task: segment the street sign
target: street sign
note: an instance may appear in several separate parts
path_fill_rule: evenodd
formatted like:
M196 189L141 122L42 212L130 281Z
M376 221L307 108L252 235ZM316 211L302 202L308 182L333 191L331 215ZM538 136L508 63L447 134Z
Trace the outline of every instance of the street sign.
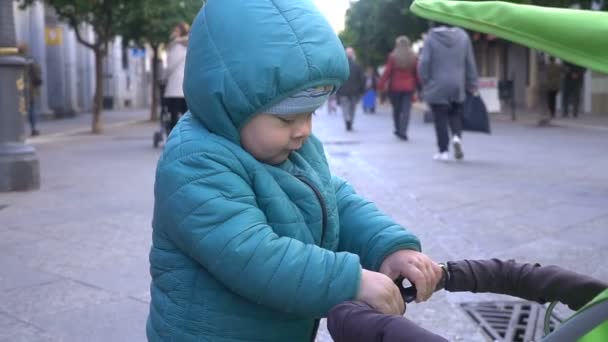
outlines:
M480 77L478 81L478 87L479 93L485 104L489 113L495 113L501 111L501 105L499 100L498 91L498 81L496 78L488 77Z
M45 37L46 45L51 46L57 46L62 44L62 28L60 27L46 27L45 30Z

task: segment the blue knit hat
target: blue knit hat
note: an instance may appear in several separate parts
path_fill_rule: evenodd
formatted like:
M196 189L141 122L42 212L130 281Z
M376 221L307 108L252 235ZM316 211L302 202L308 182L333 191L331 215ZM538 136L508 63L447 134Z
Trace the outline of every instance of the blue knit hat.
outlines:
M292 95L264 111L264 113L276 115L294 115L302 113L308 113L313 112L324 104L333 90L333 86L316 86L318 87L309 88Z

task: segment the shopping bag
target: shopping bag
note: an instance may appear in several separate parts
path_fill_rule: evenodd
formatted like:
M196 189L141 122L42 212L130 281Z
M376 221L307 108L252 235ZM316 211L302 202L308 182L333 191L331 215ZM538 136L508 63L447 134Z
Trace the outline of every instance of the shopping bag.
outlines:
M463 120L463 130L468 131L478 132L490 134L491 133L490 122L487 110L485 105L483 101L480 96L476 95L468 95L465 101L464 107Z

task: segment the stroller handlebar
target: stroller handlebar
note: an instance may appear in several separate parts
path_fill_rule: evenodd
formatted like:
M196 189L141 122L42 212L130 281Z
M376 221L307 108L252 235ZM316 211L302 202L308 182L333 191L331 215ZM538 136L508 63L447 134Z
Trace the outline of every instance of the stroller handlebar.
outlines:
M464 260L447 262L443 267L444 274L435 291L445 288L449 292L485 292L509 295L541 303L556 301L562 302L574 310L579 309L608 287L606 283L588 276L567 270L557 266L543 266L539 264L517 263L513 260L487 259L489 260ZM404 278L400 278L395 281L399 288L403 298L407 304L416 298L417 291L415 286L403 287L402 282Z

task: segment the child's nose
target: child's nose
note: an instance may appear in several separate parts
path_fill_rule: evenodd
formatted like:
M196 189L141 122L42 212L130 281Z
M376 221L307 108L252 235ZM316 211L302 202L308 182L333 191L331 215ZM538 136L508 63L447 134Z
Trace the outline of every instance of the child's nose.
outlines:
M303 121L297 123L294 128L293 136L295 139L299 139L306 138L311 134L312 128L312 124L311 120L301 120Z

